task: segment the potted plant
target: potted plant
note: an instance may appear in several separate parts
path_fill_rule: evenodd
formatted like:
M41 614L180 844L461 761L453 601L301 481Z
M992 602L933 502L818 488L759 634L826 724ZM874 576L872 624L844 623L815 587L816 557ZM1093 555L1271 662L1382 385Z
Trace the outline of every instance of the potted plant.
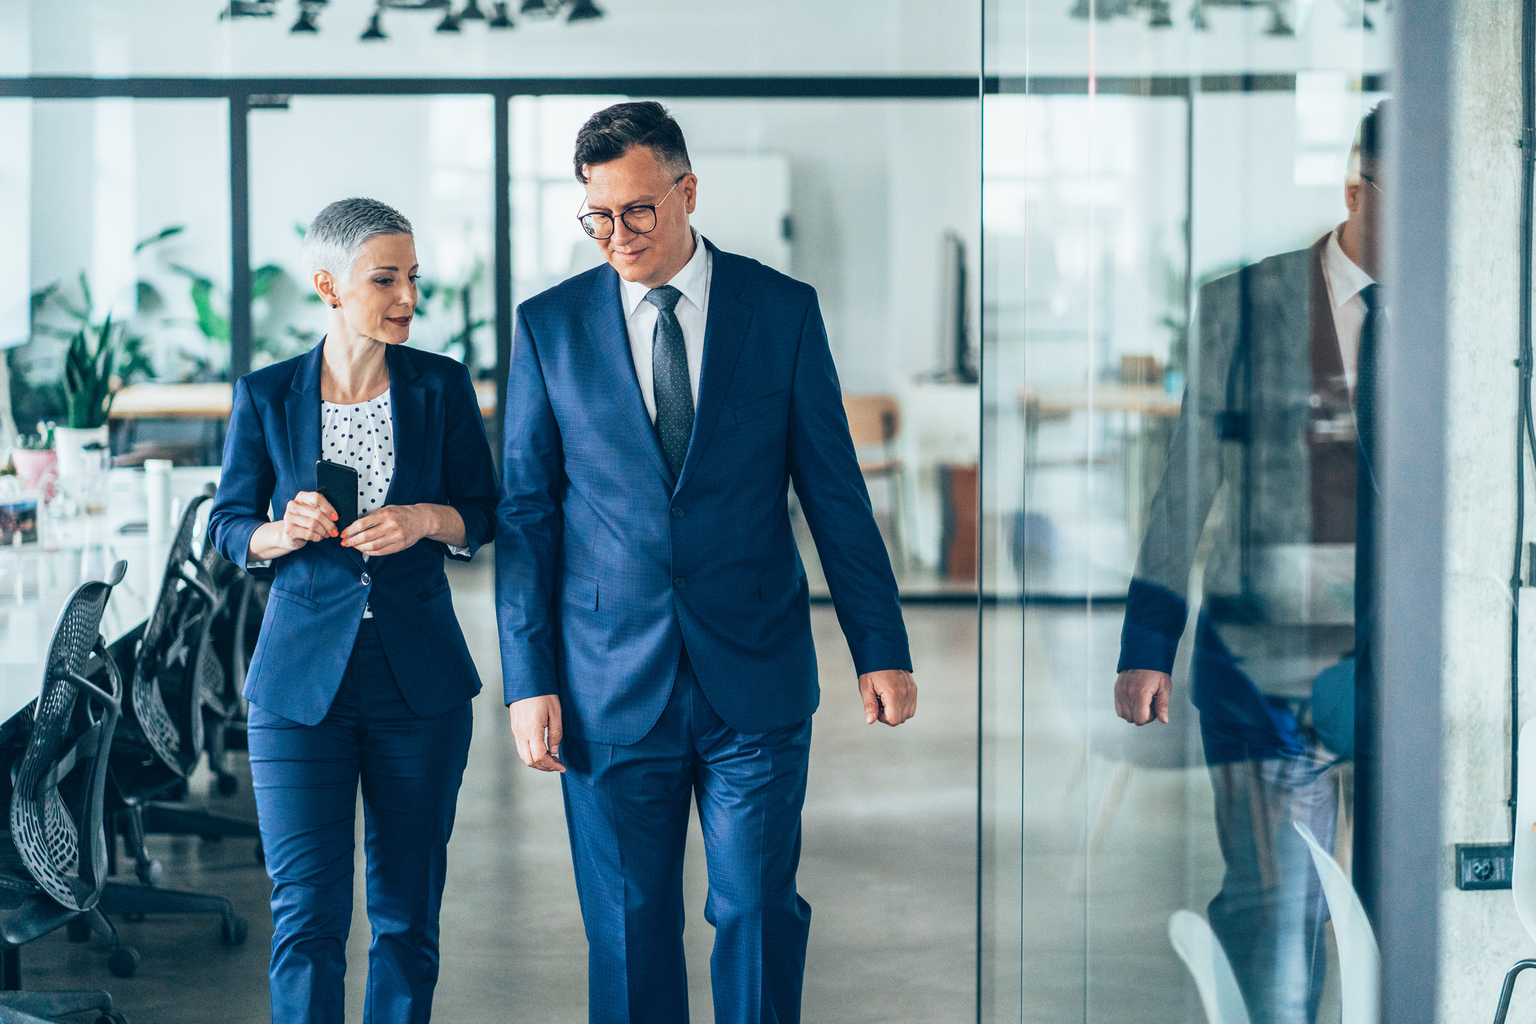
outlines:
M53 423L38 422L38 434L21 436L12 452L12 460L23 491L42 490L46 499L52 500L56 473L56 456L53 445Z
M112 379L114 360L114 326L110 313L99 327L86 323L71 338L64 360L64 386L68 425L56 428L55 435L59 475L63 480L87 471L101 460L88 460L85 453L88 446L98 451L110 445L108 419L112 398Z

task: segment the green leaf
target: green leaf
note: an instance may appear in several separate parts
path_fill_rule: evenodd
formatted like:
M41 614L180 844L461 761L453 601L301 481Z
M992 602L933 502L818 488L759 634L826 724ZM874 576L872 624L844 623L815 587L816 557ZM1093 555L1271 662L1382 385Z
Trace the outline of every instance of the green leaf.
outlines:
M267 264L255 269L252 274L252 299L259 299L265 295L287 275L284 269L276 264Z
M84 313L87 317L93 305L89 280L86 272L83 269L79 274L79 281L84 303Z
M157 234L141 240L134 247L133 252L136 256L145 248L179 234L185 230L185 226L175 225L164 228Z
M214 310L212 302L213 283L204 277L194 281L191 290L191 297L197 312L197 320L199 329L208 340L219 342L228 342L231 337L231 330L228 318L221 316Z

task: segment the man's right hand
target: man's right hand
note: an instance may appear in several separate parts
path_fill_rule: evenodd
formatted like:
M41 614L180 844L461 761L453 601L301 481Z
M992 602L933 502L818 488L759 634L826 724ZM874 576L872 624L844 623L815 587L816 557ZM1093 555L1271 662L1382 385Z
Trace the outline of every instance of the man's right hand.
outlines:
M561 706L557 695L544 695L519 700L509 705L510 721L519 756L527 766L543 771L563 773L566 767L558 760L562 731Z
M1121 718L1138 726L1145 725L1155 718L1162 723L1168 723L1172 683L1170 674L1152 670L1133 669L1120 673L1116 681L1114 694L1116 712Z

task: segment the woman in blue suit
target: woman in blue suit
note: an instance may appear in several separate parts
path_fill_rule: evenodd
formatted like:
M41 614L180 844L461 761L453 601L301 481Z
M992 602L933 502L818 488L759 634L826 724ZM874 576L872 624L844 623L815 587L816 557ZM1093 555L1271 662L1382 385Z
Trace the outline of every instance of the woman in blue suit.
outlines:
M469 372L454 360L405 348L417 301L417 265L411 226L397 211L377 201L350 198L325 207L307 231L304 254L318 293L329 307L328 333L310 353L243 376L237 383L209 534L223 555L253 574L273 576L271 595L247 678L250 759L267 867L273 881L272 1019L283 1024L342 1024L346 941L352 912L355 800L361 784L366 825L367 909L372 928L365 1022L427 1022L438 971L438 920L448 843L471 734L470 703L481 685L452 607L443 556L466 560L494 535L496 488L491 457ZM340 532L332 505L317 492L316 461L323 458L358 470L358 520Z

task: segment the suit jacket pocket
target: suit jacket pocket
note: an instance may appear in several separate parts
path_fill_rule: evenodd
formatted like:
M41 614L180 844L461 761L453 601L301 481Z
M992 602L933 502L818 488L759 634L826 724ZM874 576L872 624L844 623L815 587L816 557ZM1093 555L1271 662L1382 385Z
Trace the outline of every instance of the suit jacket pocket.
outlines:
M758 579L760 599L766 602L776 600L792 587L797 587L802 574L797 558L792 554L758 574Z
M449 581L445 576L439 583L417 595L418 602L426 603L445 593L449 590Z
M786 407L789 401L788 389L781 389L766 396L735 406L733 411L738 425L746 423Z
M317 612L322 608L320 602L274 585L270 591L271 597L290 602Z
M563 580L562 588L564 602L594 611L598 610L599 596L599 586L597 581L572 573L566 573Z

